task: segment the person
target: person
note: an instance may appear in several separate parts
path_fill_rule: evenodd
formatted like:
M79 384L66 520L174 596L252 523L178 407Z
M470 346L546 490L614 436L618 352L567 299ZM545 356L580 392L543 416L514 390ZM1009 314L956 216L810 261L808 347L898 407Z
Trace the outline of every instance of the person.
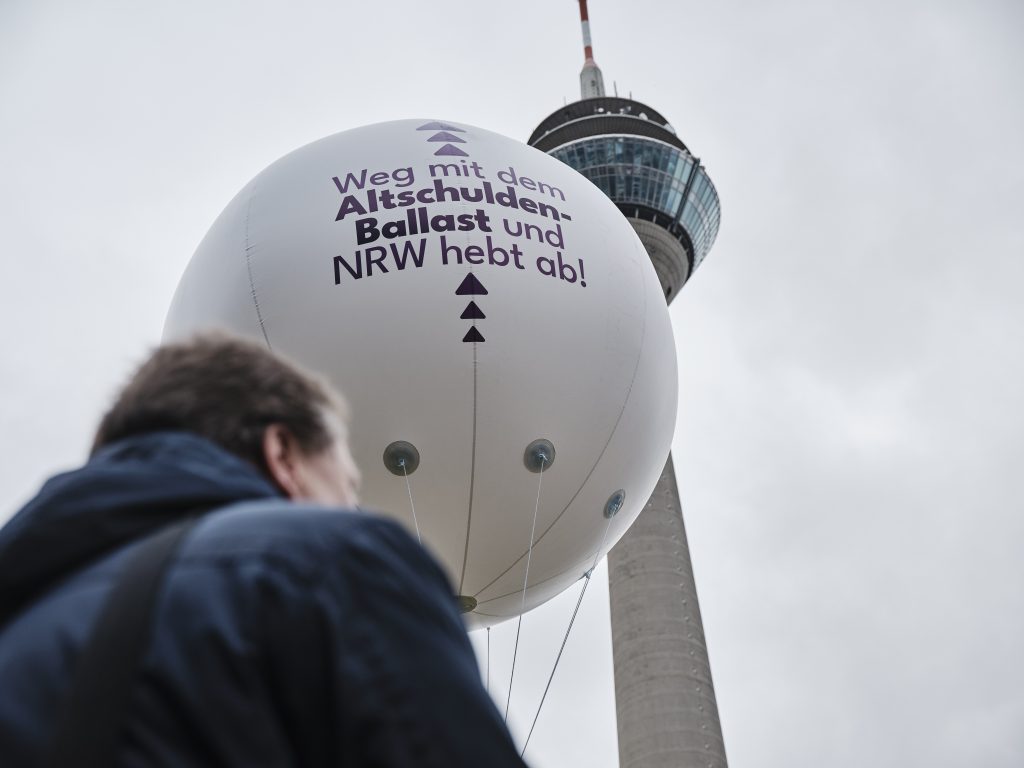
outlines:
M45 765L78 659L115 584L141 539L186 516L201 516L175 553L155 597L146 643L130 688L130 713L117 734L118 764L134 766L471 766L525 766L485 689L450 586L438 563L397 523L354 509L360 477L348 450L345 403L326 383L247 341L208 335L158 348L128 382L100 423L87 464L53 478L0 531L0 764L8 768Z

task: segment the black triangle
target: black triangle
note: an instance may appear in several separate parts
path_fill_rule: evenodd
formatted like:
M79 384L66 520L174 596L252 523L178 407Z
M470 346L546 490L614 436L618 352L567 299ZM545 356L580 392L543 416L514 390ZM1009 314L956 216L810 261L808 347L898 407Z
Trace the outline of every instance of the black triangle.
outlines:
M456 156L469 157L469 154L461 149L449 143L447 143L433 153L436 156Z
M463 339L463 342L482 342L486 341L474 325L466 334Z
M487 295L488 291L472 273L468 273L456 291L456 295Z
M429 142L442 142L440 141L455 143L466 143L466 140L446 131L440 131L426 140Z
M474 301L470 301L466 308L460 316L461 319L485 319L486 317L482 310L478 307Z
M465 130L450 124L442 122L434 121L425 124L417 128L418 131L428 130L439 131L439 130L461 132L465 132Z

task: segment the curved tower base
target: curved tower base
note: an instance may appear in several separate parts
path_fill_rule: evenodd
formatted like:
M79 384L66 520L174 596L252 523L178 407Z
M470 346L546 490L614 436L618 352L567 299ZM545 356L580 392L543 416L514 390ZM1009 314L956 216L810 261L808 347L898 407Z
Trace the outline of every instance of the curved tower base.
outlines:
M652 496L631 528L608 554L612 635L620 768L727 768L725 750L672 459L670 457Z

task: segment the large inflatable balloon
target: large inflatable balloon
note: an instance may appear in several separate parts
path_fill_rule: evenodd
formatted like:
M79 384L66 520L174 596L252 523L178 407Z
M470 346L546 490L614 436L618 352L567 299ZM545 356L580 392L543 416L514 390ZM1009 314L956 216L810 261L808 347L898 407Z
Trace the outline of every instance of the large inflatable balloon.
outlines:
M265 342L269 347L329 376L351 403L353 453L363 473L363 502L406 523L444 563L472 627L493 624L544 602L583 576L629 527L653 489L669 451L676 413L676 357L666 304L647 254L631 226L599 188L565 164L519 142L462 123L404 120L345 131L300 148L267 167L236 195L201 242L176 291L164 336L179 339L202 329L224 328Z

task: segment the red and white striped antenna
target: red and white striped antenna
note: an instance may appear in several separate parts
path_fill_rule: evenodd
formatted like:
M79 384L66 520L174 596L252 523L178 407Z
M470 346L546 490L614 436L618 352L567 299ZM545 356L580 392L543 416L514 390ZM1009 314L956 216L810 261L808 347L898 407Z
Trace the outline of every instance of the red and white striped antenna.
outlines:
M603 97L605 92L602 73L594 60L587 4L587 0L579 0L580 13L585 57L585 62L580 74L581 94L581 99Z

